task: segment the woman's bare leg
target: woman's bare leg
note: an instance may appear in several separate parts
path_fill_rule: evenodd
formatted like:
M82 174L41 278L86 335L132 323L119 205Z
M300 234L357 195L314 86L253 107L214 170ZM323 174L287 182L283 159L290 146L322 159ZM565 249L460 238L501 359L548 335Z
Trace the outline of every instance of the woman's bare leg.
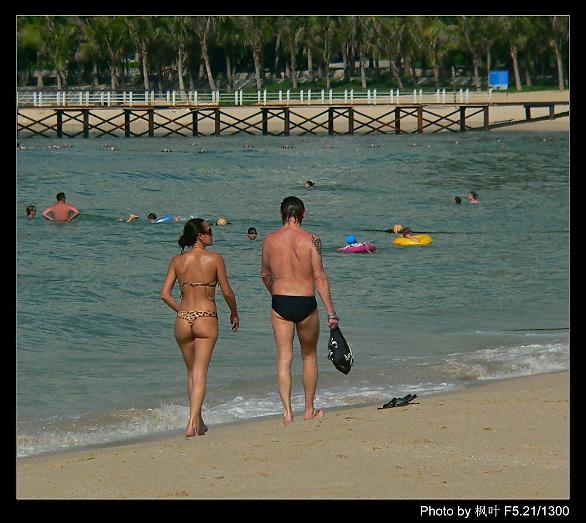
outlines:
M190 402L190 414L186 432L187 437L206 434L207 427L203 421L201 412L206 390L207 376L209 365L218 334L217 318L204 317L196 319L192 328L188 322L178 318L175 325L175 337L184 357L188 378L188 394Z

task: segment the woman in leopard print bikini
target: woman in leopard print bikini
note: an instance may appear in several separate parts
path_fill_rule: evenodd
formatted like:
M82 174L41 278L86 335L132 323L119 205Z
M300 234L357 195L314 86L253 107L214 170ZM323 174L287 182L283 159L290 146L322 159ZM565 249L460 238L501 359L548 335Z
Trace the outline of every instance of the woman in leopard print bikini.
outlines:
M213 232L207 221L195 217L186 222L183 233L178 242L182 252L172 258L168 270L160 295L161 299L177 313L174 328L174 335L183 355L187 371L190 406L190 414L185 437L204 435L207 430L201 412L206 390L207 375L210 361L218 336L218 323L215 299L215 287L219 283L225 300L229 307L232 330L236 331L239 327L239 320L235 296L229 284L223 257L218 253L205 250L213 244ZM177 280L181 290L181 303L172 296L172 290ZM186 247L190 247L189 252L184 252Z

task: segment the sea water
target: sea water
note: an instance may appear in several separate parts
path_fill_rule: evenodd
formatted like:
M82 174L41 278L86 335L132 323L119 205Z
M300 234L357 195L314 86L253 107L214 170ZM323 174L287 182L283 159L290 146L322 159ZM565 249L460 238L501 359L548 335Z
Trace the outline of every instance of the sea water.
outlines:
M280 414L281 405L276 386L275 345L270 320L270 297L259 276L262 237L280 226L279 202L294 194L304 201L308 212L303 226L322 237L323 256L342 330L354 351L355 365L348 376L338 372L327 358L328 332L320 299L321 322L317 408L367 404L377 405L409 392L420 396L464 387L486 381L569 369L569 142L567 133L493 132L423 135L150 138L28 139L17 152L17 456L125 441L184 429L188 415L186 371L173 335L174 313L158 297L170 258L179 252L177 242L184 224L148 224L146 216L149 212L207 218L214 228L214 249L225 257L229 279L237 297L241 326L236 334L229 329L229 310L217 288L220 335L210 367L203 415L211 430L218 424ZM82 215L69 224L48 223L40 214L62 190ZM433 236L433 245L396 248L387 230L396 222ZM293 406L299 414L303 408L300 350L296 341L293 371ZM348 234L377 245L376 254L338 254ZM23 212L29 202L38 206L38 216L30 221ZM480 205L469 204L465 197L471 189L479 193ZM249 242L245 231L256 226L259 240ZM116 221L132 213L141 215L136 222ZM214 225L220 215L232 222L223 228ZM303 189L307 178L316 182L315 189ZM455 194L464 198L461 205L453 204Z

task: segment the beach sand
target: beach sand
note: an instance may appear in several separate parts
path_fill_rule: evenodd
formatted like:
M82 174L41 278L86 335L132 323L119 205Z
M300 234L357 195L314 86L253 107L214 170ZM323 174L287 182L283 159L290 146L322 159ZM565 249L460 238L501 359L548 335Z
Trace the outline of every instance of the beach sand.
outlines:
M371 105L357 103L354 107L354 129L356 135L383 131L387 133L394 132L395 105ZM291 136L309 132L328 135L328 106L292 105L290 117ZM223 107L220 125L221 133L225 135L235 133L235 126L242 132L262 135L262 117L257 106L242 107ZM163 136L172 131L192 138L193 119L189 109L178 108L161 110L154 116L155 136ZM459 116L458 109L449 104L427 106L428 113L424 114L424 133L437 132L449 132L444 127L449 126L452 131L459 131ZM523 93L504 93L494 91L490 103L560 102L569 100L569 91L539 91ZM89 118L90 125L99 126L100 130L90 129L90 138L108 131L124 137L124 116L121 108L106 110L93 110ZM44 132L46 136L56 137L56 131L46 127L56 125L56 117L52 109L19 109L18 121L23 125L31 125L31 119L43 122L32 125L32 129ZM550 120L524 123L497 128L492 132L509 131L569 131L569 116ZM525 120L525 110L523 106L491 105L489 109L489 124ZM80 136L83 130L81 113L73 113L63 116L63 133ZM215 122L211 107L198 116L198 131L204 135L214 134ZM145 112L132 115L130 126L132 133L148 137L148 119ZM468 107L466 125L475 128L481 128L484 124L484 115L478 108ZM278 134L284 130L283 116L280 112L269 116L267 129L269 133ZM401 120L401 130L412 134L417 128L417 118L413 108L409 114L404 114ZM334 132L345 134L348 130L348 117L344 114L334 119ZM548 116L548 106L531 109L532 118ZM400 103L410 105L412 97L404 93ZM565 112L568 106L557 105L555 109L556 113ZM435 96L427 95L422 100L427 103L435 101ZM113 138L108 134L101 134L100 139ZM23 130L22 136L31 134L29 130ZM471 92L471 103L475 94Z
M117 499L121 498L270 499L568 499L570 494L569 463L569 371L505 380L442 394L419 397L409 406L380 410L374 405L327 411L321 420L305 421L299 412L293 425L284 427L279 416L229 425L212 426L206 436L187 439L180 434L153 440L18 459L16 465L17 499Z

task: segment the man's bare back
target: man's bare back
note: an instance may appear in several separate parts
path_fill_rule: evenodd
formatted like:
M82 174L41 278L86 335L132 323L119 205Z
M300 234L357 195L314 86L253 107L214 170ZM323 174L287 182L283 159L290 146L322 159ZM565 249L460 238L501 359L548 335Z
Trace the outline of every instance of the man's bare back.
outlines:
M70 204L66 203L65 196L59 193L57 203L54 204L46 209L42 214L44 218L50 221L63 222L69 222L78 217L80 212L77 208Z
M286 226L268 235L264 240L263 253L266 258L266 266L272 276L272 284L271 293L282 295L311 296L315 295L315 283L314 268L312 262L312 252L315 248L316 242L320 242L318 237L298 227L291 227Z

